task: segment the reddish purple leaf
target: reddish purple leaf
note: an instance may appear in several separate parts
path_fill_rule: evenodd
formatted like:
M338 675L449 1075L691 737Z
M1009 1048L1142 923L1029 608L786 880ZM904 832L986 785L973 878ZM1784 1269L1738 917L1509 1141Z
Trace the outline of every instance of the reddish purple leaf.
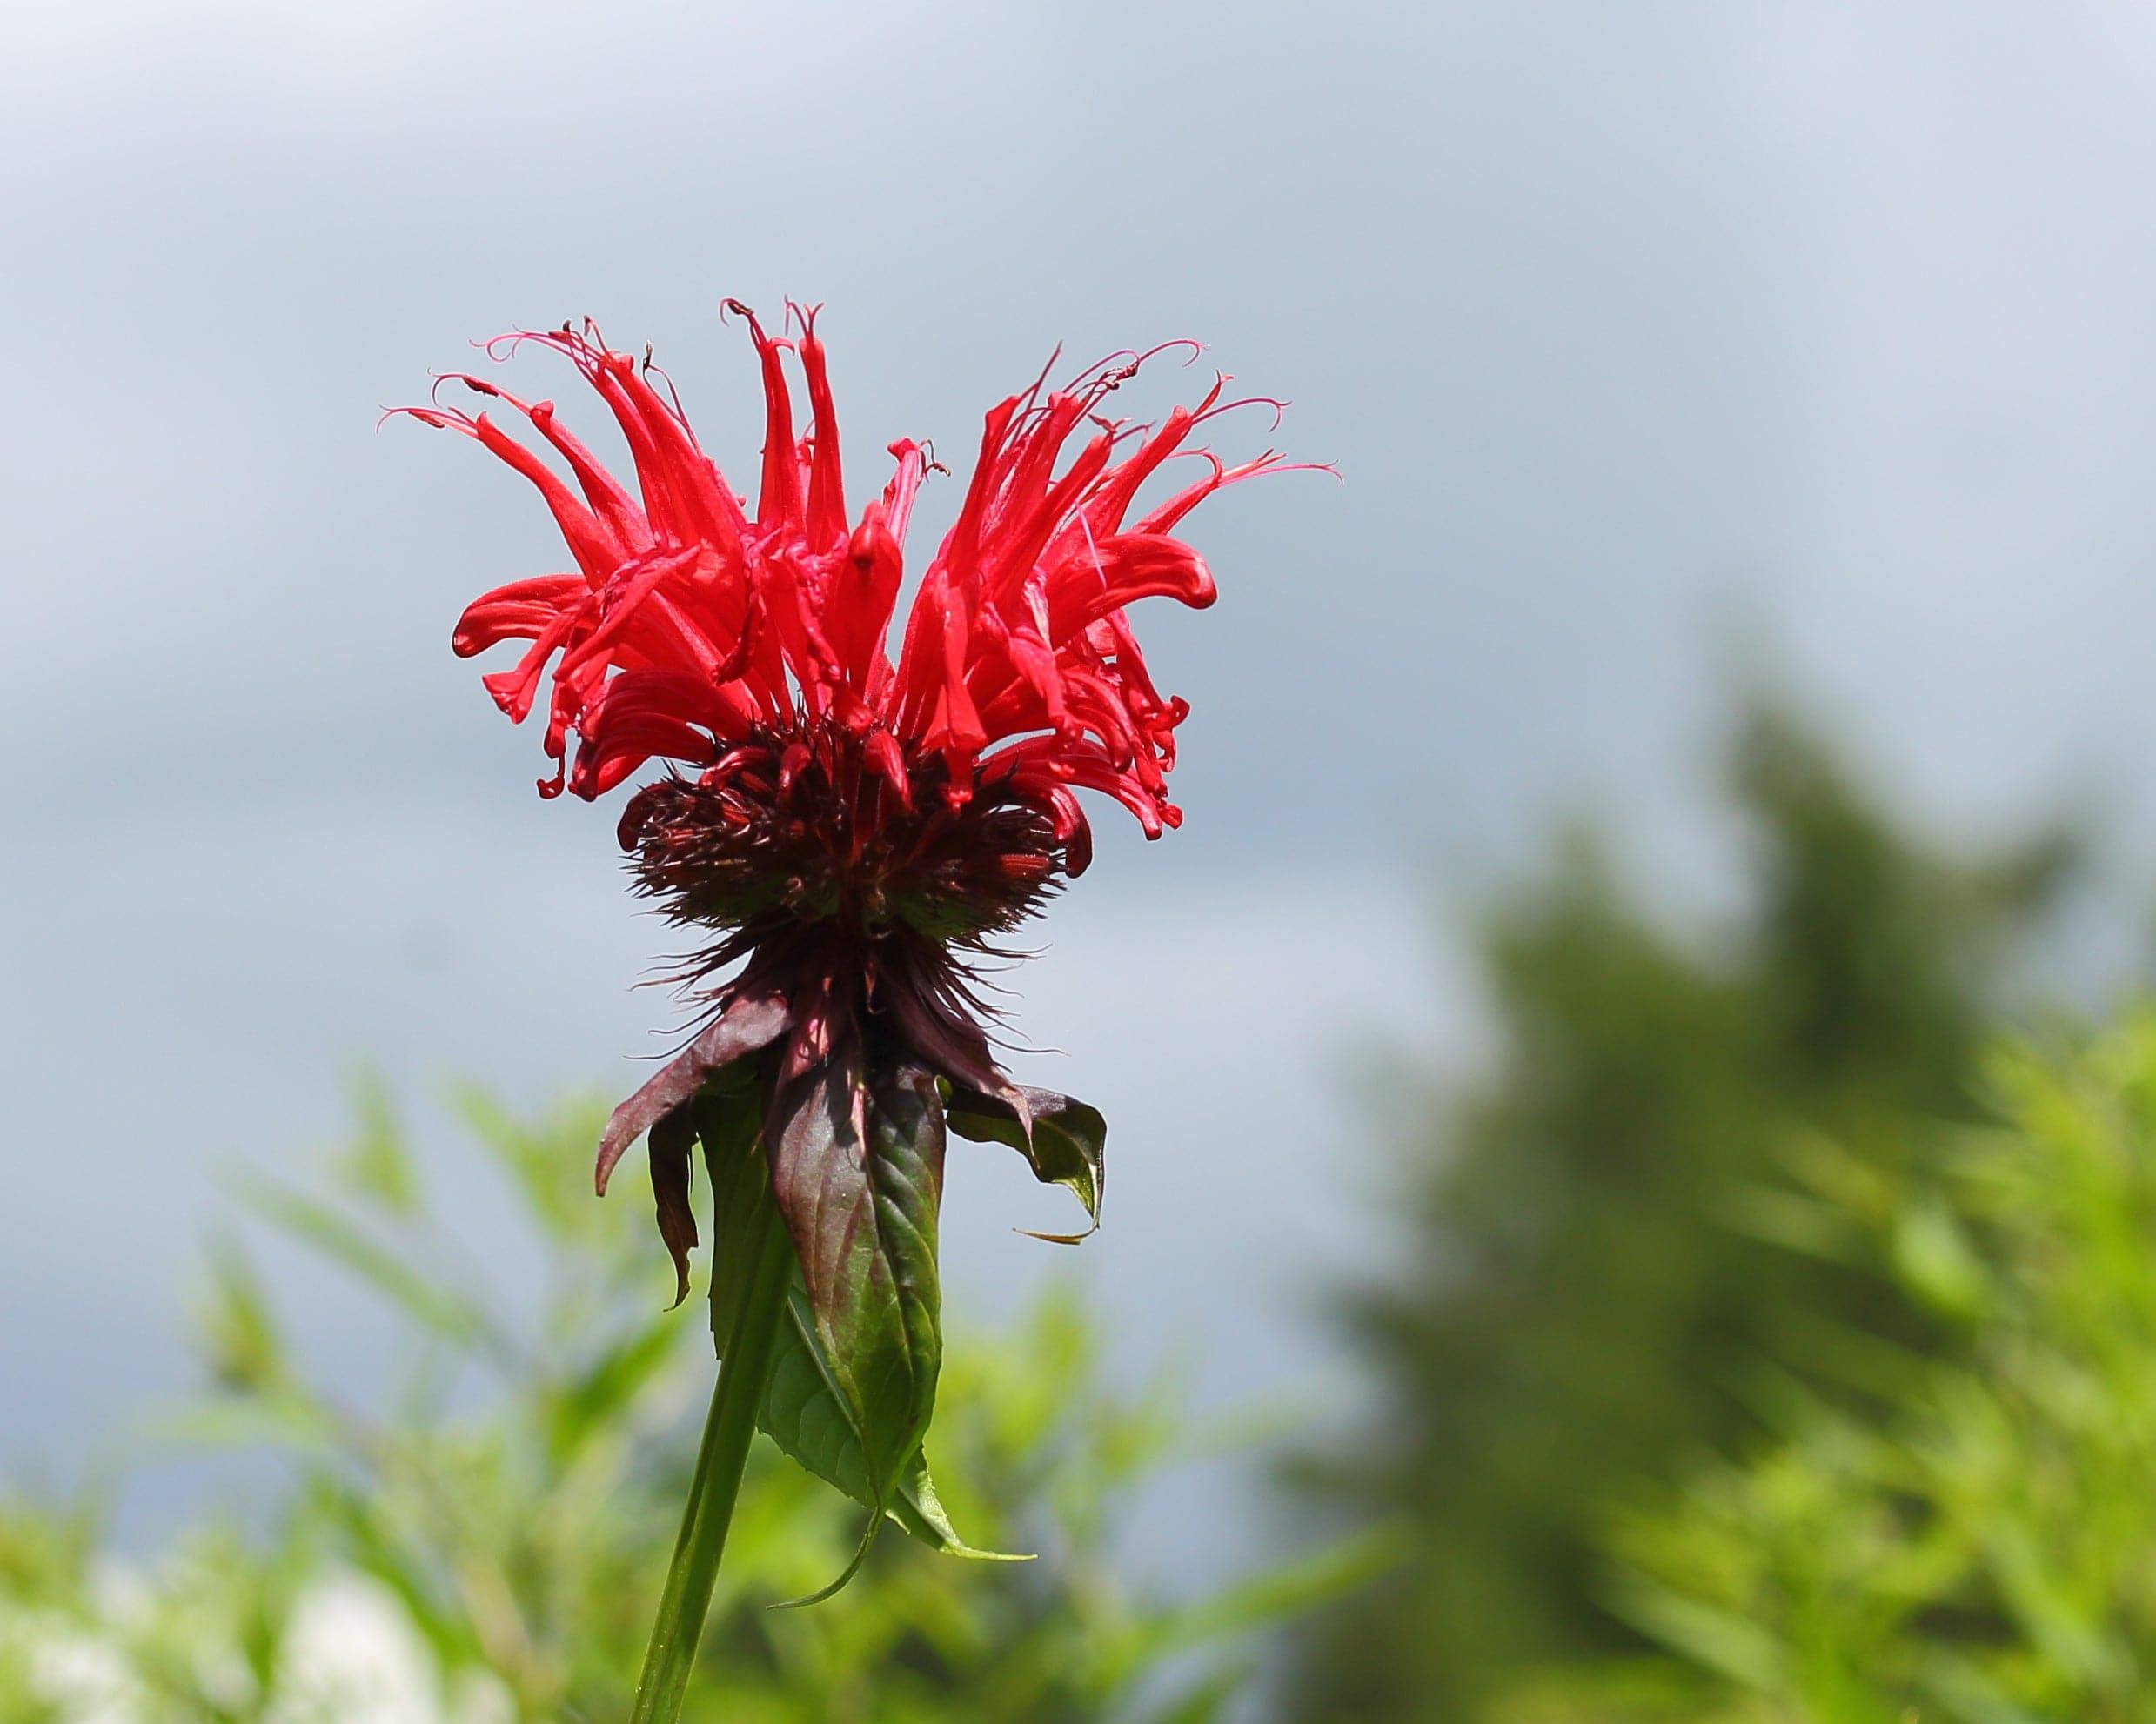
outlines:
M676 1307L686 1298L690 1283L688 1253L699 1243L697 1226L690 1199L692 1155L698 1134L691 1108L684 1105L655 1120L649 1128L648 1152L659 1231L677 1271Z
M713 1072L773 1043L787 1027L790 1014L782 996L763 992L735 995L685 1051L613 1111L603 1134L595 1167L595 1189L603 1197L614 1166L629 1147L658 1120L686 1103Z

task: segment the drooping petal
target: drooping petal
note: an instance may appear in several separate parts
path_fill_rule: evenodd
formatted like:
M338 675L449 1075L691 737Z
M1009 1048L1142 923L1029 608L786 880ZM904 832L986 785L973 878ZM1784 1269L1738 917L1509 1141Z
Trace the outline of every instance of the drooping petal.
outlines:
M1059 643L1076 634L1097 619L1147 597L1171 597L1191 607L1202 609L1215 602L1218 591L1207 565L1195 551L1182 541L1160 533L1111 536L1055 568L1049 578L1049 636Z
M565 611L579 607L590 590L579 576L547 575L507 584L484 595L466 608L452 631L452 648L459 658L472 657L508 638L537 639Z

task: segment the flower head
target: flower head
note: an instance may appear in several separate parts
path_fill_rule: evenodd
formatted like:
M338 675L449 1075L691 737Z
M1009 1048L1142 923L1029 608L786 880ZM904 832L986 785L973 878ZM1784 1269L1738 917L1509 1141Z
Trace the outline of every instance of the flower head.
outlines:
M1148 425L1111 417L1111 398L1162 349L1117 354L1053 388L1046 375L989 411L954 523L925 565L897 635L908 521L934 460L926 445L901 439L883 489L849 517L838 422L814 312L793 307L778 337L735 302L761 369L766 434L753 506L706 456L665 373L603 343L592 324L498 337L485 351L497 360L535 346L567 363L611 416L629 454L630 481L612 474L544 401L526 401L475 375L448 376L412 418L475 439L535 487L564 538L572 567L501 585L469 605L452 638L459 656L527 642L517 661L483 681L512 721L543 708L550 773L540 793L600 797L660 760L667 769L629 796L618 830L638 887L705 940L684 972L709 1019L690 1046L615 1113L600 1148L597 1181L648 1130L661 1229L686 1282L688 1157L717 1073L756 1061L771 1189L793 1231L825 1346L842 1348L857 1221L900 1130L933 1219L944 1126L1015 1143L1041 1173L1098 1206L1100 1117L1078 1102L1013 1085L991 1054L972 965L1091 858L1082 791L1120 801L1153 838L1182 820L1167 787L1187 704L1157 689L1132 631L1128 607L1148 597L1209 606L1215 581L1177 527L1213 491L1283 464L1271 451L1231 467L1193 444L1200 427L1234 408L1219 378L1197 402ZM1180 457L1196 462L1192 479L1142 507L1140 493ZM443 404L448 384L482 398L476 411Z
M1197 504L1224 485L1283 464L1272 451L1231 468L1190 442L1204 423L1248 402L1222 400L1226 378L1155 425L1105 414L1114 392L1164 349L1114 355L1055 389L1043 378L989 411L957 519L927 564L892 656L907 523L933 460L922 444L898 441L883 491L848 521L838 422L814 312L789 307L790 337L771 336L747 307L727 302L747 324L760 366L766 421L760 487L753 511L704 453L665 373L601 342L593 326L511 333L485 344L495 359L534 344L567 360L609 411L629 450L635 489L615 478L545 400L528 402L475 375L443 378L495 404L474 412L441 404L401 411L477 440L534 485L561 532L574 568L497 587L466 608L452 638L460 657L514 640L529 643L515 664L482 679L500 710L519 722L543 703L552 774L539 789L598 798L658 758L675 770L633 795L619 829L639 883L680 921L726 931L697 965L700 974L747 959L744 982L857 991L923 1041L951 1044L930 1062L954 1077L994 1085L978 1032L949 1006L957 972L934 959L1013 926L1092 854L1080 789L1114 797L1155 837L1182 819L1166 787L1187 703L1158 692L1132 631L1127 607L1152 596L1203 608L1216 597L1207 564L1175 531ZM837 980L811 959L835 945L860 956L906 949L920 959ZM1195 456L1203 472L1133 519L1140 489L1177 456ZM519 418L567 471L572 484L503 421ZM808 423L800 428L788 352L805 378ZM797 1040L816 1036L811 1002L800 1000Z
M838 426L814 313L797 312L798 338L771 337L751 312L729 302L747 324L761 366L767 424L760 488L753 515L700 448L670 385L649 362L605 348L593 329L514 332L486 345L495 358L536 344L568 359L611 412L629 447L638 491L632 496L559 421L552 401L527 402L469 374L448 378L525 419L574 476L575 490L492 413L437 405L403 411L474 438L532 482L554 516L576 568L499 587L468 607L452 638L460 657L516 638L531 644L514 667L484 678L497 705L519 722L534 707L551 665L546 751L558 765L541 793L603 794L654 757L723 773L736 746L827 726L854 740L862 763L902 806L921 787L955 808L989 785L1048 814L1077 872L1084 865L1086 821L1071 791L1095 789L1120 799L1153 835L1181 820L1164 788L1185 704L1154 686L1125 614L1135 599L1162 595L1202 608L1216 596L1206 564L1173 530L1211 491L1282 464L1271 452L1232 469L1187 444L1200 424L1246 402L1221 402L1225 379L1155 426L1112 420L1100 410L1153 353L1115 355L1054 391L1041 381L990 411L959 518L925 570L894 662L888 650L909 516L931 462L923 445L904 439L890 446L896 470L854 521L847 520ZM1203 476L1132 521L1137 492L1173 457L1191 452L1206 464ZM783 355L798 355L812 416L800 433ZM1060 473L1055 462L1082 433L1083 442Z

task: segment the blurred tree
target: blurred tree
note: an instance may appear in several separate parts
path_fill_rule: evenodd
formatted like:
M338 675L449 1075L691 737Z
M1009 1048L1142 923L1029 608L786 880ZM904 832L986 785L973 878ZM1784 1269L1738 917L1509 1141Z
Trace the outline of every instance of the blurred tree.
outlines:
M0 1721L33 1724L611 1724L626 1715L695 1443L681 1425L713 1366L704 1313L666 1310L673 1274L645 1232L565 1173L586 1163L604 1109L569 1109L525 1119L479 1094L465 1098L465 1119L520 1200L537 1285L504 1297L459 1249L459 1217L439 1206L385 1093L365 1094L360 1130L322 1187L258 1177L246 1193L260 1217L361 1279L405 1334L411 1370L400 1393L358 1407L315 1382L243 1251L229 1243L214 1253L198 1323L216 1392L174 1420L172 1436L286 1456L289 1481L249 1506L274 1521L268 1538L203 1528L148 1560L116 1562L89 1519L29 1501L0 1506ZM1120 1578L1110 1548L1119 1510L1160 1469L1195 1452L1168 1383L1134 1394L1110 1392L1075 1300L1052 1295L989 1345L957 1343L947 1355L935 1436L945 1496L960 1527L995 1547L1041 1552L1034 1564L965 1563L888 1536L851 1589L813 1610L770 1611L836 1574L860 1534L857 1513L767 1443L757 1446L686 1719L740 1724L1211 1724L1249 1692L1264 1631L1369 1573L1370 1547L1343 1542L1196 1598L1167 1599Z
M1496 905L1481 936L1501 1046L1493 1071L1461 1095L1421 1080L1426 1133L1405 1145L1418 1260L1403 1283L1344 1300L1348 1332L1381 1382L1381 1411L1354 1444L1297 1469L1309 1499L1331 1513L1396 1520L1410 1530L1409 1566L1328 1616L1301 1652L1289 1717L1352 1723L1481 1719L1530 1672L1640 1643L1597 1600L1598 1532L1615 1494L1758 1428L1745 1390L1763 1359L1816 1381L1847 1368L1813 1346L1822 1328L1838 1323L1922 1348L1938 1340L1932 1321L1892 1289L1834 1262L1800 1259L1723 1223L1798 1126L1832 1129L1859 1157L1892 1158L1907 1115L1963 1110L1972 1051L2012 973L2013 957L2067 874L2075 846L2057 832L1979 859L1939 854L1905 833L1821 742L1778 705L1746 712L1731 749L1730 790L1746 831L1750 898L1734 929L1674 932L1629 899L1594 842L1571 839L1549 877Z

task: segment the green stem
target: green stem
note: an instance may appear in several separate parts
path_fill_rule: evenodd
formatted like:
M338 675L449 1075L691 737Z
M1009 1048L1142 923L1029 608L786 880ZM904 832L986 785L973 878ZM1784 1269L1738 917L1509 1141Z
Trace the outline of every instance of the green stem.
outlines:
M692 1672L746 1461L772 1366L794 1265L794 1249L777 1206L766 1192L741 1304L727 1343L706 1421L685 1514L636 1693L630 1724L676 1724Z

